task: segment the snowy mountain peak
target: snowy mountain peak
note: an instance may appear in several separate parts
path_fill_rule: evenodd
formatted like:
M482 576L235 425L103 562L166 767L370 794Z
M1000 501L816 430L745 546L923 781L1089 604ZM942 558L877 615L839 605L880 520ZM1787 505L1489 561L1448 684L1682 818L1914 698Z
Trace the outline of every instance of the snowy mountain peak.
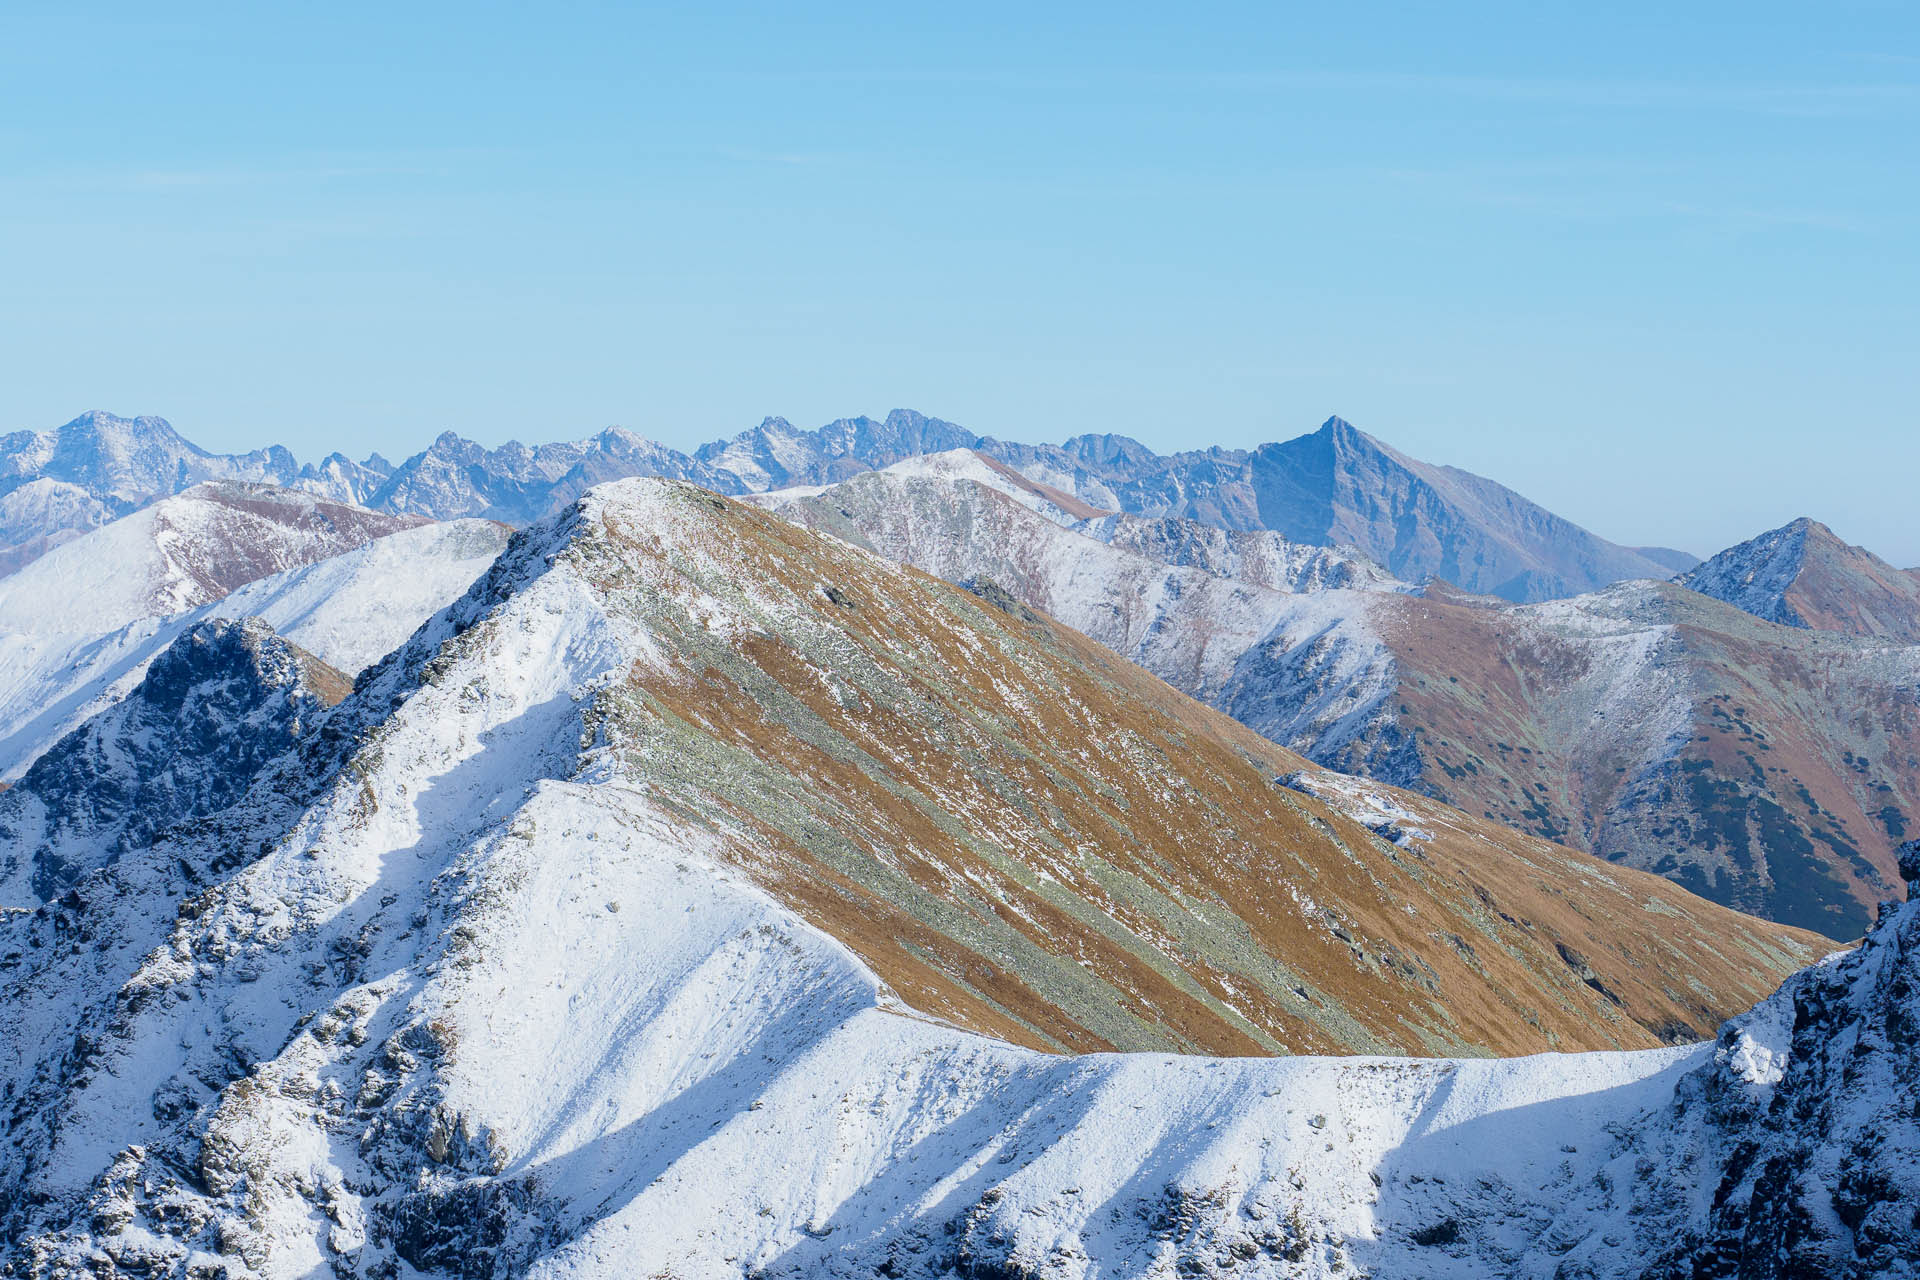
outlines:
M1824 524L1804 516L1722 552L1674 580L1685 586L1728 603L1760 618L1787 626L1920 643L1920 581L1864 550L1846 543Z

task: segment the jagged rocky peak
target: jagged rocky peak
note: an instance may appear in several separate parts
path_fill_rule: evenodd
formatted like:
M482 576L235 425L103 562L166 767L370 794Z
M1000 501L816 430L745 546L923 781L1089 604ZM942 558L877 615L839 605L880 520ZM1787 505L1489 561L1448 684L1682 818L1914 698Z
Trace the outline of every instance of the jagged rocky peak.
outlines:
M75 729L38 759L13 788L0 793L0 907L27 907L56 898L89 871L150 845L160 831L219 810L242 796L260 769L309 731L321 713L346 695L347 678L279 637L265 621L208 620L192 626L155 659L129 695Z
M1161 456L1119 437L1079 437L1062 448L987 441L978 446L1038 481L1061 487L1093 505L1143 516L1188 518L1236 531L1267 530L1304 544L1355 547L1406 581L1443 577L1473 591L1523 602L1568 595L1630 578L1671 576L1676 553L1647 554L1603 540L1483 477L1411 459L1335 415L1314 432L1247 451L1213 448Z
M1062 445L1062 450L1086 465L1097 469L1140 468L1151 466L1159 461L1158 455L1135 439L1122 435L1105 433L1101 434L1083 434L1071 438Z
M1920 643L1920 579L1841 539L1823 523L1804 516L1726 550L1675 580L1695 591L1720 599L1766 620L1798 628L1876 637L1911 644Z

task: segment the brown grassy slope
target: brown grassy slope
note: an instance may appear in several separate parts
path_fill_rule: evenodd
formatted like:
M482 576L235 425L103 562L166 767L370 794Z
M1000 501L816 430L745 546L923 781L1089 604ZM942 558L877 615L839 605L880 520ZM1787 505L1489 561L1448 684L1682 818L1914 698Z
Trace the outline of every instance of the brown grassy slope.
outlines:
M687 485L633 480L588 499L586 528L567 553L619 616L649 636L657 656L596 702L594 722L660 802L716 832L719 855L864 958L913 1008L1013 1042L1054 1050L1163 1049L1229 1054L1300 1052L1501 1053L1642 1046L1706 1032L1819 953L1817 939L1710 905L1665 882L1396 793L1432 836L1396 846L1331 806L1273 782L1312 766L1077 634L990 591L987 599Z
M1784 607L1807 628L1891 639L1911 644L1920 643L1920 581L1859 547L1848 545L1824 525L1811 521L1802 567L1783 595Z
M1908 834L1906 815L1920 812L1920 700L1914 696L1910 651L1770 623L1674 584L1636 584L1577 601L1590 621L1569 632L1542 624L1539 611L1486 608L1444 597L1384 600L1371 615L1402 673L1392 701L1398 725L1418 739L1427 789L1464 809L1664 875L1715 900L1842 939L1860 935L1875 903L1897 884L1893 849ZM1594 635L1609 617L1660 640L1652 656L1615 667Z

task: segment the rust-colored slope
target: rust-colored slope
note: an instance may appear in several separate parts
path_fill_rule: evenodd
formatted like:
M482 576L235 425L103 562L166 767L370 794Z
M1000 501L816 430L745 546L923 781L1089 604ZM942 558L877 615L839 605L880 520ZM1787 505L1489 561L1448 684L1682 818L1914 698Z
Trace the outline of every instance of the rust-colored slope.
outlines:
M716 831L721 856L862 956L912 1007L992 1035L1050 1050L1171 1049L1230 1054L1316 1051L1497 1052L1626 1047L1703 1034L1818 953L1816 939L1712 906L1663 881L1376 787L1423 829L1395 845L1340 809L1373 804L1342 795L1339 808L1285 786L1339 781L1087 640L989 589L984 598L689 486L636 480L595 492L569 554L616 614L647 634L656 656L595 703L594 724L657 798Z
M1660 873L1720 902L1840 938L1855 937L1895 882L1894 851L1920 807L1920 705L1912 693L1920 659L1911 650L1769 623L1674 584L1632 584L1556 606L1489 609L1448 597L1380 600L1369 617L1397 663L1400 679L1392 697L1397 726L1417 740L1425 788L1468 811Z

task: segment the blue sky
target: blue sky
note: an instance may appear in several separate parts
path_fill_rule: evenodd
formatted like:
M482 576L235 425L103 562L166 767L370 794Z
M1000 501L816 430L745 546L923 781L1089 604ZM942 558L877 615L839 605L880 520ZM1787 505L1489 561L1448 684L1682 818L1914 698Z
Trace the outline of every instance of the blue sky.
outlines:
M0 431L54 425L89 407L162 414L207 447L407 455L447 427L487 442L577 437L614 422L684 448L779 413L803 425L906 404L1011 439L1122 431L1163 450L1291 437L1336 412L1411 454L1488 474L1609 537L1709 551L1804 512L1903 564L1920 564L1920 10L1911 4L1230 6L938 6L46 5L11 0L0 17Z

